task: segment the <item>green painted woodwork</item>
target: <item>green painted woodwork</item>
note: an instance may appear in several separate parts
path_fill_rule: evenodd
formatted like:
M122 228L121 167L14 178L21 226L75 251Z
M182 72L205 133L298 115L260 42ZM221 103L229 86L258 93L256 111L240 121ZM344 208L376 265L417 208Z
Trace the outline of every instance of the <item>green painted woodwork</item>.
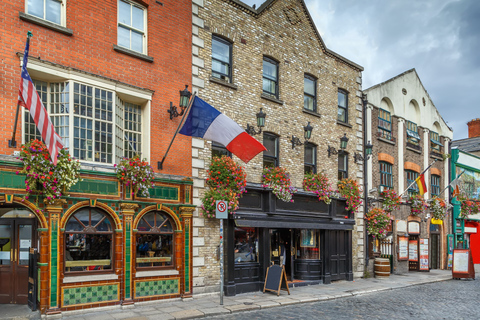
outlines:
M15 172L9 171L0 171L0 188L10 188L21 189L25 189L25 183L26 175L24 174L18 174L18 176Z
M179 279L166 279L168 280L141 281L135 282L135 298L139 298L144 297L165 295L178 294L179 292Z
M188 224L185 224L185 239L184 243L185 261L185 288L185 292L190 292L190 264L191 266L190 259L190 228Z
M88 304L107 302L119 300L119 284L112 284L110 285L93 286L89 286L66 288L63 289L63 306L68 306Z
M131 245L131 224L132 223L128 222L125 227L125 299L130 299L131 297L131 254L132 250Z
M159 186L154 187L156 188L149 188L149 190L150 198L168 200L179 200L179 189L175 187Z
M116 195L119 193L118 186L118 182L116 181L103 180L89 179L84 178L83 181L80 181L69 190L69 192L84 193L96 194L109 195Z
M51 268L50 269L50 287L51 291L50 298L50 307L57 307L57 303L58 277L57 272L58 254L51 254L50 263ZM58 253L58 221L52 219L51 226L51 253Z

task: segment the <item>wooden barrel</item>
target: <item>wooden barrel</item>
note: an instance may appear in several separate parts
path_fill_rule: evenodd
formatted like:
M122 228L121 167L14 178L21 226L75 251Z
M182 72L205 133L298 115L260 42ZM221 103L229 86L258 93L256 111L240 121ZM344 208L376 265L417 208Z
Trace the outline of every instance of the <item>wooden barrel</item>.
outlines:
M388 277L390 274L390 263L389 259L385 258L375 258L374 271L375 269L375 277Z

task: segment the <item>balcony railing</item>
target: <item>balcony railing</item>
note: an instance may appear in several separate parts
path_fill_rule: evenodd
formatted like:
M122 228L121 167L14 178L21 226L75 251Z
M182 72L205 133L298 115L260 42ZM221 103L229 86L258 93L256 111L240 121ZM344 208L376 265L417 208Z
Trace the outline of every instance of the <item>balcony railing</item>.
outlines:
M377 137L380 138L390 141L395 143L396 142L396 138L394 137L393 136L391 132L385 131L378 131L377 133Z
M422 147L419 145L414 144L410 142L407 142L406 145L407 147L421 152L422 151Z

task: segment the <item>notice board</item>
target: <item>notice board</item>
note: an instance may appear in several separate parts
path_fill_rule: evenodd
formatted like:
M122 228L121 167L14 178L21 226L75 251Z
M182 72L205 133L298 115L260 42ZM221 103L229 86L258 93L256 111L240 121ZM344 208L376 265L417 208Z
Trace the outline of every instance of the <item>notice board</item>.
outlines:
M473 259L471 254L470 249L453 249L453 261L452 276L454 279L465 278L471 278L475 279L475 272L473 263Z
M267 270L264 286L263 292L268 291L272 291L277 293L277 297L280 293L280 290L286 290L290 294L287 281L285 270L283 266L275 265L271 265Z
M408 260L409 258L409 253L408 246L409 242L408 241L408 237L402 236L398 236L398 260Z
M409 250L408 248L409 254L409 261L418 261L418 240L409 240Z
M422 271L429 271L429 244L428 239L420 239L420 250L419 248L420 254L420 262L419 269Z

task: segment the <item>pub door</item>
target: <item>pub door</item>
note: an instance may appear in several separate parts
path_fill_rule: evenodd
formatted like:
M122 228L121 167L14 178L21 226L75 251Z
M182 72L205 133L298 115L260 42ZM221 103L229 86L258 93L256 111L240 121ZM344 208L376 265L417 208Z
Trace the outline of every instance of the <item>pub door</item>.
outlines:
M34 239L36 228L36 219L26 218L6 218L7 214L0 218L0 304L27 304L28 296L28 278L29 256L29 249L37 246L35 237Z
M348 231L340 230L327 230L328 238L329 253L328 262L330 266L331 281L340 280L346 280L348 277L348 238L349 234Z
M431 243L431 249L430 247L431 253L431 269L440 269L440 235L438 234L432 234L430 235Z

